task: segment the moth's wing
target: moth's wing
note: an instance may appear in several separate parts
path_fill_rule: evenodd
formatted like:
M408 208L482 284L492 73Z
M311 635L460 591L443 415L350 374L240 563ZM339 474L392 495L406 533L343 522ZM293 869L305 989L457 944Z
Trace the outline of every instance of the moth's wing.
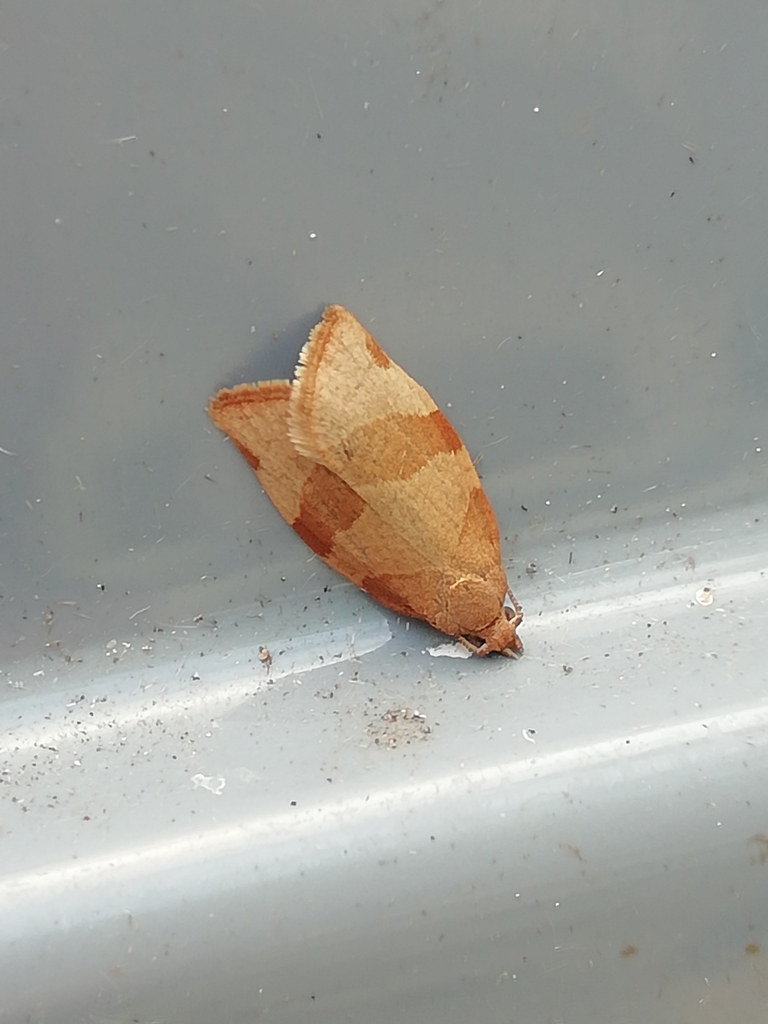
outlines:
M291 385L288 380L276 380L252 384L243 384L219 391L209 402L207 412L214 424L225 433L252 467L273 503L284 518L290 523L298 516L303 488L314 467L312 463L298 456L287 435L286 421Z
M480 572L500 561L497 525L465 446L427 392L386 356L371 335L342 306L328 306L302 351L291 393L289 435L299 453L328 467L362 497L408 546L422 552L432 566L462 572Z
M395 612L434 622L438 612L435 603L440 577L421 552L404 542L367 502L329 469L298 454L288 435L288 416L291 385L286 381L269 381L257 385L247 384L220 391L210 402L207 411L213 423L227 435L251 465L276 508L309 547L335 569Z

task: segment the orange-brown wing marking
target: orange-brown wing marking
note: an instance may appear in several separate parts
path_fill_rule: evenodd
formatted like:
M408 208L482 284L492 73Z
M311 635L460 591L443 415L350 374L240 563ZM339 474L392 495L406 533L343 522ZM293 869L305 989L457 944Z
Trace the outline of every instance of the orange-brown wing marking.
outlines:
M312 471L303 486L299 514L291 524L300 537L321 557L328 558L334 546L334 540L340 532L347 530L361 514L365 507L365 502L339 477L323 466L314 463Z
M367 482L372 478L382 481L398 481L412 477L436 454L463 450L461 440L439 409L427 414L402 414L395 412L383 419L373 420L359 426L346 437L343 446L344 461L354 465L341 466L342 471L358 484ZM365 470L362 480L359 469L363 465Z

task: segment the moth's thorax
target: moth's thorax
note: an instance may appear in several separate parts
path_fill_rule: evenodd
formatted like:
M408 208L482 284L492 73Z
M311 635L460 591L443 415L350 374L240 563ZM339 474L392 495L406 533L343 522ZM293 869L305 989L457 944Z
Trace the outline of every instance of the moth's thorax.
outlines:
M506 589L506 580L500 586L498 581L488 579L479 575L470 574L457 578L449 587L447 593L447 613L455 622L457 632L474 634L480 636L502 615L502 607Z

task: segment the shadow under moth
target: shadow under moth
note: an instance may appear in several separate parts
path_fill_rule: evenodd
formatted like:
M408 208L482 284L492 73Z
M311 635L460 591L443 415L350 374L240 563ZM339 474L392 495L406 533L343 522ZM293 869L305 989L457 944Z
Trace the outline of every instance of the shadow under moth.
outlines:
M384 353L375 340L344 307L328 305L300 354L294 380L272 380L220 390L206 408L212 422L226 434L248 461L277 510L309 547L329 565L395 613L422 619L481 657L495 651L514 658L524 651L516 631L524 613L509 589L501 562L498 525L465 446L427 392Z

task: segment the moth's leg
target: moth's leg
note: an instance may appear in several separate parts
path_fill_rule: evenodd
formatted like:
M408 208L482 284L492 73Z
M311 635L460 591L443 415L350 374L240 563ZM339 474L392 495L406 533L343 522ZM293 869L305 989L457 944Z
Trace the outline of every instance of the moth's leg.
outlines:
M473 654L482 657L486 656L489 652L486 642L479 646L475 644L466 637L459 635L456 639L467 649Z
M509 588L507 592L515 612L514 617L509 618L515 628L523 621L523 611L520 604Z

